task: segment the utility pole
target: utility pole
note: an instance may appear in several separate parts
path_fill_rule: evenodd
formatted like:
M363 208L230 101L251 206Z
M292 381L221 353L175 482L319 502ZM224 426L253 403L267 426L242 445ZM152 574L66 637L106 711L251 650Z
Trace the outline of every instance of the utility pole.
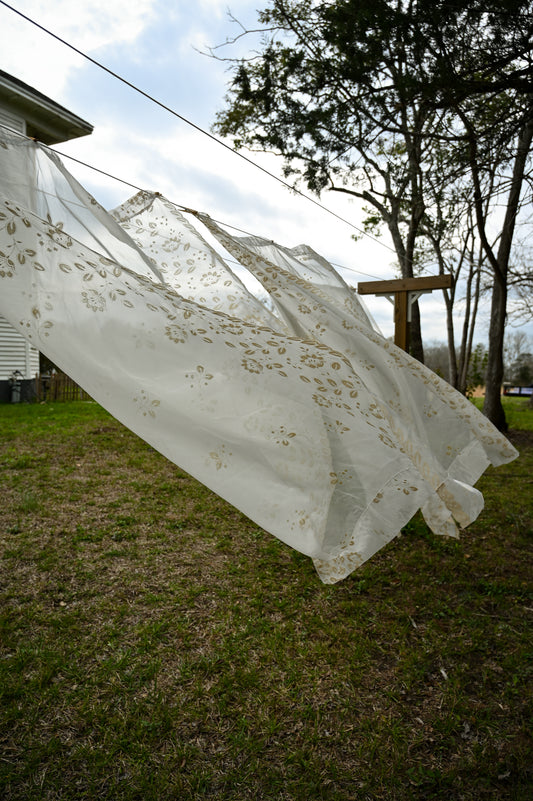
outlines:
M429 293L436 289L443 289L452 287L452 275L439 275L426 277L362 282L358 284L358 293L362 295L372 294L378 296L385 296L394 306L394 312L395 334L394 343L408 353L409 345L409 326L411 315L411 305L423 294Z

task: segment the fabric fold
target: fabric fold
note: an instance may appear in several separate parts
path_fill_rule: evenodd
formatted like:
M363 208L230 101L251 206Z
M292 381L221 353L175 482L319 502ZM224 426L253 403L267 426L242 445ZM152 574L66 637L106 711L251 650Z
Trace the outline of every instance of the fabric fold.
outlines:
M327 262L308 248L286 249L253 237L240 242L203 214L198 217L208 234L201 234L187 217L161 196L141 192L108 216L48 150L4 137L0 142L0 313L112 414L161 453L233 504L271 534L312 558L323 582L339 581L391 540L420 508L440 533L454 533L454 519L463 526L480 512L479 493L471 487L488 463L499 464L517 456L513 448L465 399L381 337L364 307ZM262 284L272 301L274 312L246 286L247 271ZM207 235L239 263L232 270Z

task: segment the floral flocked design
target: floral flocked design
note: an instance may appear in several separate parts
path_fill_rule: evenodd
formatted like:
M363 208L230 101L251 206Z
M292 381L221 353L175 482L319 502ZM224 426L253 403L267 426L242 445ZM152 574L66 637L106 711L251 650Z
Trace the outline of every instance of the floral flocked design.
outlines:
M465 482L474 483L490 461L497 464L515 457L513 448L476 410L443 382L379 335L350 291L327 262L307 248L285 249L253 238L244 242L230 236L203 214L197 217L239 263L260 281L274 304L274 314L252 295L185 216L162 197L140 192L107 220L103 212L50 153L33 144L24 151L5 144L0 148L0 191L4 175L16 175L19 197L0 197L0 313L121 420L188 472L206 483L272 533L312 557L322 579L329 583L343 578L392 538L419 508L439 533L455 533L454 521L470 521L480 503L474 490L465 491ZM44 209L34 215L36 192ZM97 252L95 227L102 244ZM155 278L150 263L162 278Z
M150 398L145 390L141 389L133 398L133 403L135 403L140 414L145 417L150 417L155 419L157 410L160 405L160 400L158 399Z
M106 299L98 290L92 289L82 291L81 296L83 302L90 310L97 312L103 312L106 307Z
M220 444L217 449L209 452L207 463L209 465L213 465L217 471L229 468L228 467L228 463L232 456L232 452L226 448L225 444Z

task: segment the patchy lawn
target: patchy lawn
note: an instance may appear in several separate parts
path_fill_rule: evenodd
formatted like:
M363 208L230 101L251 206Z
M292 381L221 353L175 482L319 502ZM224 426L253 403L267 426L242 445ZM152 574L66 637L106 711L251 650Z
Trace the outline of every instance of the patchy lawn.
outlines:
M511 437L521 452L520 460L486 474L479 485L486 497L486 510L457 542L434 537L416 517L398 538L348 579L334 586L322 586L310 561L271 537L149 447L92 402L67 404L0 406L0 798L9 800L120 801L264 801L366 800L529 801L533 796L532 671L533 412L513 409Z

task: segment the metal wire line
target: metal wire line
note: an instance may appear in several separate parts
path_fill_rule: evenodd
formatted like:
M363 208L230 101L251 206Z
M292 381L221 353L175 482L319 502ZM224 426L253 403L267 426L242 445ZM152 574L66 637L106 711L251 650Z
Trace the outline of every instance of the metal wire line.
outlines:
M158 194L92 165L87 162L39 142L39 146L96 172L117 182L125 185L138 191L148 192L151 194ZM330 260L330 264L340 269L348 271L355 274L381 280L381 277L334 262ZM226 222L212 218L214 222L225 227L236 231L247 236L255 236L258 235ZM0 129L8 131L10 135L15 135L28 141L35 141L34 139L11 129L0 122ZM191 208L165 197L166 200L178 209L184 212L192 212ZM82 204L66 198L60 197L63 202L70 205L77 205L83 208ZM229 258L224 259L242 267L239 262ZM267 237L260 237L275 244L275 242ZM41 190L45 194L51 194Z
M0 0L0 4L12 11L22 18L110 75L161 108L218 144L275 180L283 186L355 230L360 234L369 238L395 254L394 249L319 202L279 177L248 157L165 104L87 54L9 4L4 0Z

